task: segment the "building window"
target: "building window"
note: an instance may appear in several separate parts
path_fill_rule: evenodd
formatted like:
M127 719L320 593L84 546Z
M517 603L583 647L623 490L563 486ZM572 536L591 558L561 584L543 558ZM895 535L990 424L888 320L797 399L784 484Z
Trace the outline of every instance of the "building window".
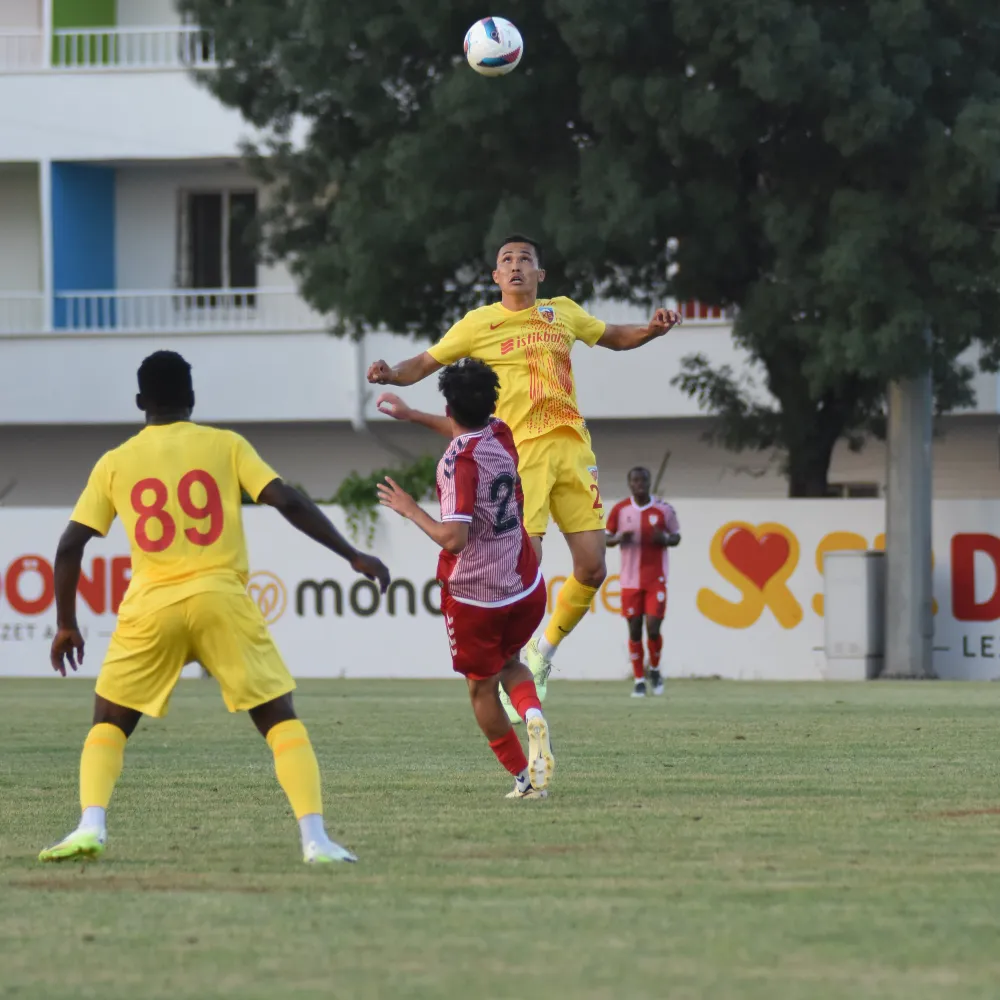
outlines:
M214 305L219 298L229 302L239 298L239 304L254 305L254 296L249 292L257 286L257 265L254 235L257 218L257 191L241 191L181 192L180 208L178 284L183 288L212 290L221 294L200 297L206 300L199 305ZM222 295L224 290L232 290L236 294Z

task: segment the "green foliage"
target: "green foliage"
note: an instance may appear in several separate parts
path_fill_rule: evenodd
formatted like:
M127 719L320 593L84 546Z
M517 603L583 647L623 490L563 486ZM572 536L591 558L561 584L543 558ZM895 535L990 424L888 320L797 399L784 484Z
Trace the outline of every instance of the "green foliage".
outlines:
M407 466L392 469L384 468L365 475L353 471L344 479L336 492L328 502L339 505L345 510L348 529L355 541L360 542L363 531L366 545L371 546L380 508L376 488L377 484L384 481L387 476L391 477L400 487L419 501L433 497L435 490L437 460L429 456L423 456Z
M478 78L463 63L459 42L483 9L471 0L353 5L313 0L181 0L180 7L214 32L223 69L208 80L215 93L265 133L250 162L275 193L265 227L267 252L288 260L312 305L339 315L342 332L374 327L431 335L483 298L490 251L503 231L523 227L547 243L550 292L656 300L668 293L739 308L734 335L762 369L770 416L751 406L718 410L749 446L781 448L803 490L824 490L831 442L862 431L879 410L886 382L933 367L950 400L968 379L953 362L971 343L982 341L986 365L1000 365L1000 240L995 233L1000 154L1000 35L991 1L874 0L866 4L817 4L803 0L684 0L636 5L604 0L516 1L504 11L522 29L527 49L521 68L501 81ZM733 397L693 361L683 387L712 407ZM290 130L299 116L310 128L304 146L293 146Z

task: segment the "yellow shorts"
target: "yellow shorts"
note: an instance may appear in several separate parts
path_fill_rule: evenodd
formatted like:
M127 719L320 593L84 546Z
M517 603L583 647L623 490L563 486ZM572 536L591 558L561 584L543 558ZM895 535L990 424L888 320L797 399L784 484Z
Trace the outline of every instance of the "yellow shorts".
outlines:
M527 533L532 536L543 536L547 528L550 514L563 534L594 530L603 530L605 514L598 487L598 471L595 457L589 442L572 429L563 427L522 443L518 448L518 470L525 498L524 522Z
M96 693L107 700L157 718L166 714L168 702L185 664L197 661L218 681L226 705L231 712L253 708L292 691L296 686L270 635L256 603L244 594L212 592L199 593L152 612L120 616L96 684Z

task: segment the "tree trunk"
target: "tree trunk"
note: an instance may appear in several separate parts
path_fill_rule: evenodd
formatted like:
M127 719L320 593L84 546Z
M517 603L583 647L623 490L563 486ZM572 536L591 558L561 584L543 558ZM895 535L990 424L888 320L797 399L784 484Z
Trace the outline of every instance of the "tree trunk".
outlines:
M846 426L845 409L838 405L830 406L828 400L811 408L813 412L799 412L797 420L786 421L786 446L787 450L786 471L788 478L788 496L792 498L826 498L829 494L829 471L833 451Z
M826 498L829 494L828 477L832 448L813 450L818 443L807 440L796 445L795 454L789 452L787 469L788 481L788 497L793 498Z

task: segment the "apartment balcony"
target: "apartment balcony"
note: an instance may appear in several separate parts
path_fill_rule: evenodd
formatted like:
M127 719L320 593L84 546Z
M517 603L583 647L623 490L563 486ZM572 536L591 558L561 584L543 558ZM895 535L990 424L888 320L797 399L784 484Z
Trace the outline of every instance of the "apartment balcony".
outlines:
M0 73L57 72L204 69L215 66L215 46L211 34L196 26L174 25L168 26L59 29L48 33L31 30L0 30Z
M184 24L170 0L15 0L0 0L0 105L5 111L0 137L0 162L51 160L81 161L237 157L242 140L254 137L236 110L221 105L194 77L194 71L210 71L216 64L214 36L197 25Z
M183 336L325 331L330 324L307 305L294 288L263 287L238 289L215 288L205 289L62 291L53 294L50 313L43 293L0 292L0 337L96 335L101 336L151 336L167 334Z
M293 287L59 291L53 294L50 306L42 292L0 292L0 337L50 336L63 337L80 334L104 336L180 335L184 336L324 331L330 327L330 320L312 310ZM684 317L684 328L728 328L732 320L725 311L690 302L677 306Z

